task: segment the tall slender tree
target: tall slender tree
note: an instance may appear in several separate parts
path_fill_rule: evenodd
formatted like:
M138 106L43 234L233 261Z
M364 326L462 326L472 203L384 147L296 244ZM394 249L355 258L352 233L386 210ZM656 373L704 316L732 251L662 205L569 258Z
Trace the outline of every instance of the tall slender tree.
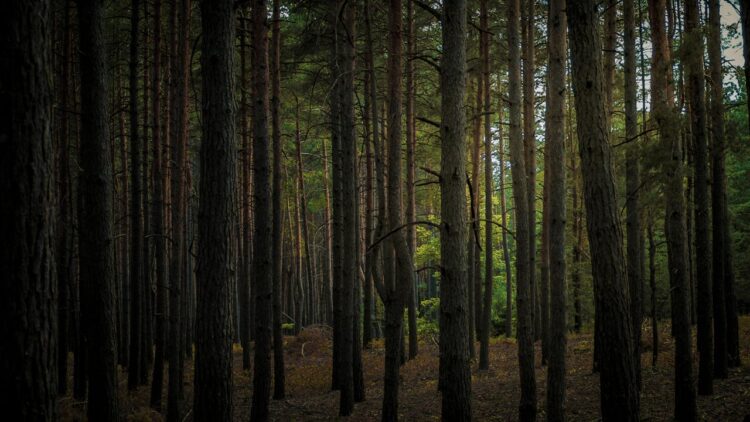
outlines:
M697 267L697 295L701 299L697 301L697 338L697 345L699 356L698 383L698 394L713 394L713 373L714 359L713 355L712 292L710 258L711 253L709 233L708 162L704 71L704 52L703 33L700 29L698 0L686 0L684 7L686 32L683 41L685 45L683 60L687 69L689 95L690 99L690 117L693 153L695 166L694 173L695 242L695 255L707 261Z
M546 158L549 174L545 174L545 185L549 183L548 196L549 216L548 231L550 301L548 370L547 375L547 420L552 421L565 421L565 411L566 363L565 358L567 339L565 237L566 214L565 203L566 182L565 173L565 115L567 44L566 39L567 31L566 4L565 0L552 0L549 5L548 18L549 55L548 74Z
M625 256L622 246L623 237L618 213L612 162L612 150L609 142L604 91L604 78L601 54L601 40L598 34L598 9L594 0L577 0L567 6L574 93L581 164L594 285L596 306L602 331L601 341L600 368L601 412L603 420L639 420L639 398L635 373L632 339L632 326L627 288Z
M235 39L234 4L231 0L214 2L201 1L202 42L201 68L202 78L202 106L203 126L200 153L199 219L198 226L200 243L197 259L197 281L196 346L194 406L194 415L197 420L217 419L228 420L232 415L231 326L230 298L231 292L231 247L232 213L235 179L235 132L233 86L233 47ZM260 370L259 357L265 349L262 342L256 342L256 371ZM271 274L267 268L261 268L258 285L262 286L261 278ZM268 169L258 162L255 167L258 173ZM256 134L256 142L268 142L261 134ZM256 203L256 212L264 207L259 199ZM256 250L270 251L266 244ZM270 319L270 307L258 316L267 314ZM269 221L266 214L260 221ZM256 64L264 72L266 67ZM263 48L257 43L256 51ZM255 394L262 390L256 386ZM265 8L262 13L265 20ZM266 209L270 204L266 201Z
M79 239L80 247L82 306L86 339L89 386L87 415L90 420L116 420L118 416L114 300L114 239L112 231L112 181L108 118L108 87L106 65L106 50L103 33L104 19L104 5L102 1L92 0L78 2L81 93L81 121L80 146L82 215Z
M255 347L251 420L258 421L268 420L271 383L272 312L273 274L273 224L271 189L270 144L268 122L269 99L268 36L267 0L256 0L252 3L253 75L254 94L253 115L253 127L254 221L255 225L253 255L253 262L255 313Z
M466 213L465 162L466 155L465 134L464 94L466 85L466 35L467 21L465 0L444 2L442 13L442 35L443 55L441 63L441 169L440 173L441 207L440 242L441 246L440 323L439 345L440 351L439 376L439 387L442 397L441 413L443 420L467 421L472 419L471 400L471 379L469 359L469 335L466 311L467 297L467 279L465 270L467 223Z
M54 161L51 133L52 113L52 43L50 39L51 15L50 2L45 0L28 1L20 0L7 3L1 21L0 36L3 58L0 62L0 106L4 116L0 125L0 160L2 164L0 190L3 199L0 208L0 232L5 244L0 263L5 278L0 289L2 295L3 345L0 349L0 366L4 374L0 384L5 392L2 400L8 419L50 421L56 420L57 361L55 340L57 327L54 243ZM102 379L109 380L107 392L115 393L114 348L108 356L94 358L94 363L108 374L95 375L92 380L100 387ZM92 146L105 144L106 127L102 134L91 131L93 122L101 123L88 115L84 116L86 134L91 136L84 144L88 153L103 158ZM100 286L108 287L112 281L111 253L102 250L101 261L89 261L84 269L89 277L94 266L110 270ZM104 402L90 405L102 416L116 414L116 396L100 396ZM101 204L109 213L98 217L93 223L103 230L97 233L108 237L98 241L102 245L112 245L111 231L106 231L110 209L109 204ZM91 113L92 99L101 94L101 104L106 104L106 91L92 97L91 86L86 84L86 112ZM105 350L115 338L98 337L106 343L93 346ZM109 291L90 284L96 290L91 296L98 296ZM82 33L91 33L92 26L81 26ZM94 304L94 314L103 310ZM83 10L84 20L92 15ZM97 56L101 63L103 69L103 54ZM89 199L92 193L105 193L100 191L86 193ZM98 159L96 164L110 164ZM106 328L106 320L99 326ZM100 364L111 363L111 368ZM106 196L97 199L107 200Z
M283 230L281 215L281 171L282 157L280 119L280 59L281 43L280 20L280 0L273 0L272 29L272 52L271 56L272 92L273 158L273 182L272 207L273 229L272 238L273 246L272 259L273 285L272 289L273 299L273 317L274 381L274 399L283 399L285 395L285 375L284 368L283 335L281 327L282 249L282 234ZM298 170L301 174L301 164L299 140L297 144ZM299 139L299 127L296 131L296 138ZM309 270L309 247L306 252L308 256L308 268ZM305 243L307 248L307 237ZM305 233L307 228L305 223Z
M720 8L718 0L709 1L708 52L711 81L710 99L711 139L711 157L712 253L712 285L714 342L713 347L713 376L722 379L728 377L727 324L725 295L726 261L730 250L725 236L725 227L727 223L725 159L723 89L720 16Z
M695 420L697 416L694 381L692 368L690 322L688 299L688 270L686 259L684 180L681 141L679 137L679 124L674 107L671 51L664 25L666 13L666 0L650 0L648 4L653 48L651 78L652 115L658 127L662 151L665 155L662 163L664 196L666 204L665 227L667 241L672 311L672 328L675 339L675 418L681 420Z
M533 321L533 290L530 277L534 269L529 258L531 238L530 234L529 201L530 189L527 190L527 166L521 129L521 56L519 40L520 12L520 0L509 0L508 5L508 46L509 68L509 114L510 118L509 135L509 149L510 155L516 228L516 296L519 373L521 386L521 396L519 406L519 421L533 421L536 417L536 382L534 370Z

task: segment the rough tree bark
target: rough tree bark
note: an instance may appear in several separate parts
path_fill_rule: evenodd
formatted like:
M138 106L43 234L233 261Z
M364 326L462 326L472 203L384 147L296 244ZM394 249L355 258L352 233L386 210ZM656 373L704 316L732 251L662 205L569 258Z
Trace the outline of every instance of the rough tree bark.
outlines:
M596 306L601 332L601 351L599 364L601 392L600 400L602 418L606 420L639 420L639 398L634 364L632 330L626 274L625 257L622 245L623 236L619 219L612 163L612 155L607 124L604 90L604 78L601 54L601 40L598 34L598 10L594 0L579 0L570 3L567 9L570 38L572 70L579 144L588 230L589 235Z
M50 2L46 0L16 0L5 4L0 33L3 59L0 63L0 84L2 119L0 126L0 148L1 178L0 233L4 242L0 265L4 279L1 290L2 296L3 345L0 349L0 365L3 375L2 380L4 416L12 420L56 421L57 353L55 341L57 327L54 247L54 152L51 135L52 113L52 43L50 37L52 24ZM103 403L90 404L99 411L93 414L108 417L116 414L114 351L114 337L98 337L106 343L94 345L98 350L111 351L108 355L95 357L91 362L108 373L94 375L91 381L113 395L95 393ZM101 293L110 293L113 272L111 252L104 250L100 255L101 261L89 261L84 268L89 278L96 267L108 270L100 285L90 285L94 290L91 295L108 300L92 303L90 315L100 314L109 299ZM105 126L98 126L104 133L92 132L92 123L103 123L102 115L95 119L88 115L82 115L87 139L83 141L90 158L99 158L96 164L110 165L100 153L108 151ZM106 92L96 93L102 97L92 96L91 83L99 83L102 90L105 85L99 79L87 82L82 91L86 113L91 113L93 100L106 105ZM95 234L104 236L97 241L99 245L112 245L111 229L107 230L110 216L105 214L86 224L103 230ZM85 23L91 21L92 4L83 4L84 11L78 11ZM103 66L103 51L98 51L86 61ZM103 196L99 209L111 210L111 197ZM83 46L103 48L100 30L98 43L86 42ZM92 27L101 30L101 26L81 26L81 34L91 34ZM107 328L107 321L90 321L93 327ZM89 199L93 193L107 194L101 190L110 186L103 182L99 192L85 192ZM86 163L87 168L93 169L92 163ZM89 283L98 281L88 278Z
M466 84L466 0L457 0L444 3L442 14L442 34L443 56L441 62L441 169L440 173L441 207L440 242L441 246L440 323L439 346L440 352L439 375L439 389L442 395L442 406L441 413L443 420L468 421L472 419L471 402L471 379L469 359L469 338L467 314L467 279L465 270L466 254L467 220L466 215L465 160L466 156L465 135L464 95Z
M255 347L251 420L263 421L268 419L271 379L272 315L273 271L273 225L271 189L270 144L268 122L269 99L268 38L267 0L256 0L252 3L253 75L254 94L253 119L254 221L253 274L255 278L254 298L255 302Z
M231 280L231 257L232 203L235 181L235 133L233 87L233 48L235 40L234 4L232 0L201 1L202 43L201 69L202 77L202 111L203 123L200 159L199 219L198 224L200 244L197 257L197 294L194 411L195 420L230 420L232 415L231 328L230 312ZM262 366L258 362L270 345L269 339L263 347L256 342L256 371ZM258 286L268 286L269 269L265 266L259 273ZM267 305L258 316L270 318L270 309ZM256 142L267 144L267 138L256 133ZM267 171L260 161L255 166L257 172ZM267 244L254 250L271 251ZM257 220L268 221L269 217L265 215ZM262 389L255 385L255 396ZM264 197L266 212L270 204ZM256 211L263 208L258 200ZM262 72L266 68L256 64Z
M565 383L566 366L565 357L567 341L565 239L566 212L565 159L565 124L566 72L567 53L566 30L567 22L565 9L566 5L565 0L552 0L549 5L548 24L549 49L547 111L546 161L549 174L545 174L545 187L549 182L548 197L548 244L550 296L550 311L548 340L547 405L547 421L565 421Z
M106 52L103 34L104 18L104 5L102 1L93 0L78 2L80 52L81 106L80 160L81 168L82 219L80 223L80 235L82 310L87 346L87 359L89 380L88 407L87 417L91 420L114 420L118 419L115 328L114 313L114 267L112 221L112 181L108 118L108 88L106 66Z

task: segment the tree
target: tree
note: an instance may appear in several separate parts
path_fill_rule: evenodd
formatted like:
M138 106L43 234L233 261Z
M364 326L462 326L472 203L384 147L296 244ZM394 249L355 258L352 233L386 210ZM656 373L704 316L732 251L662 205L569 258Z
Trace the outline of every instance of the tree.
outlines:
M131 0L130 54L129 59L130 130L132 197L130 207L130 237L131 245L130 256L131 260L130 277L130 337L128 369L128 389L132 391L137 387L141 363L142 321L142 294L141 290L145 274L143 262L144 258L144 238L143 234L144 226L142 213L144 196L143 191L142 169L145 168L143 161L143 145L139 136L138 117L138 40L140 20L140 0Z
M203 123L200 153L199 219L198 226L200 243L197 259L197 295L194 412L196 420L216 419L221 420L232 419L231 331L230 308L232 204L235 181L235 135L233 85L233 46L235 38L234 1L225 0L217 2L201 1L202 43L201 67L202 79L202 109ZM256 263L259 290L269 285L270 270L258 263L263 259L257 258ZM258 145L256 152L256 181L261 173L268 172L267 157ZM267 196L256 200L256 213L267 212L255 221L269 221ZM270 345L270 338L264 347L262 340L256 341L256 371L259 371L260 358ZM270 306L263 308L259 305L258 319L270 319ZM256 133L256 143L268 143L263 133ZM271 251L266 243L255 251ZM270 302L270 294L263 295L263 299L257 301ZM256 62L262 72L266 67ZM254 392L256 396L261 389L256 386ZM260 187L257 195L263 195ZM264 234L270 227L266 224ZM260 155L265 161L257 160Z
M188 323L182 320L188 315L182 304L185 293L183 287L190 271L185 234L186 218L187 162L188 122L189 50L190 43L189 35L191 8L191 0L180 0L176 5L178 22L174 56L171 61L170 78L171 89L170 132L173 148L171 176L172 249L169 274L169 337L168 351L169 359L167 421L175 422L181 419L180 410L183 388L183 327Z
M114 298L114 268L112 222L112 181L108 118L108 87L105 61L106 53L103 34L104 6L102 1L91 0L78 2L80 53L81 105L80 160L82 169L81 180L81 190L83 206L80 233L80 248L82 296L82 313L85 319L84 330L88 348L87 352L89 384L88 403L88 419L93 420L114 420L118 419Z
M415 48L416 38L414 24L414 5L413 1L407 1L407 20L405 32L407 47L406 74L406 145L407 177L406 186L407 190L406 221L411 222L416 221L415 182L415 158L416 140L415 111L415 101L416 91L414 73ZM417 293L416 278L410 287L408 305L409 359L414 359L418 353L417 320ZM412 259L416 251L416 225L408 225L407 230L407 241Z
M696 256L707 261L697 267L697 295L701 299L697 301L697 345L699 356L698 385L698 393L704 395L713 394L713 344L711 270L709 265L711 252L709 235L708 174L707 139L704 72L703 51L704 53L703 34L699 27L699 18L698 2L693 0L685 0L685 24L686 30L684 42L686 47L683 58L688 74L688 88L690 99L690 118L694 160L695 164L694 177L695 239Z
M665 229L667 241L672 311L672 327L675 340L675 418L681 420L695 420L697 416L692 370L690 322L688 304L688 292L685 231L685 201L683 187L683 165L677 117L674 110L672 85L671 54L666 32L664 28L666 5L664 0L649 0L649 13L653 46L651 79L652 115L658 125L662 150L665 155L662 164L664 198L666 202Z
M271 190L270 145L267 114L269 109L268 68L268 57L267 53L268 39L267 0L255 0L252 5L253 72L254 98L253 114L254 216L255 228L254 239L253 272L255 279L255 347L251 420L258 421L268 420L271 382L271 347L273 275L273 240L272 223L273 225Z
M487 11L487 0L482 0L480 4L480 16L482 55L482 76L484 111L484 168L485 190L485 265L484 292L481 316L481 323L479 328L480 336L480 354L479 369L489 369L489 339L490 329L494 270L493 261L493 200L492 148L490 86L490 77L489 30Z
M512 182L516 221L516 287L517 328L519 371L521 387L521 397L519 405L519 420L524 421L534 420L536 416L536 383L534 369L533 322L532 298L533 290L530 277L534 270L529 259L531 238L530 233L529 202L528 197L531 193L527 189L527 166L520 124L521 106L521 71L519 38L520 10L520 0L511 0L508 4L508 46L509 68L509 114L510 118L509 141Z
M53 149L51 136L52 88L50 83L52 58L50 36L50 2L45 0L29 1L9 1L3 14L1 34L3 58L0 68L3 118L0 128L0 160L2 171L0 217L0 231L6 247L0 259L0 268L6 278L2 284L3 345L0 351L3 379L0 384L5 392L2 401L9 419L49 421L56 420L56 309L54 226L54 194ZM91 380L98 385L108 376L114 381L114 349L111 355L95 358L93 363L99 365L107 358L112 359L111 371ZM90 406L96 415L106 415L110 404L116 412L116 398L113 394L110 401ZM97 144L101 138L90 138L85 144L89 153L98 152L90 147ZM86 132L91 134L92 119L86 114ZM90 114L92 96L87 96L86 111ZM112 280L111 264L108 278L102 284L106 287ZM101 244L112 241L111 232L105 233L109 238L100 240ZM96 292L91 292L97 296L102 292L94 286ZM85 93L90 94L91 87L87 84ZM103 251L102 258L113 258ZM103 215L96 220L104 220L109 215ZM114 393L114 383L108 392ZM92 274L87 264L87 275ZM106 344L94 346L105 348Z
M466 210L465 165L466 149L464 141L465 128L464 95L466 84L466 0L458 0L444 3L442 14L442 39L443 51L440 80L441 94L441 168L440 172L441 206L440 243L441 247L440 322L439 347L440 351L439 374L439 387L442 397L441 413L443 420L462 421L471 420L471 378L469 360L469 337L466 305L468 301L466 283L468 282L464 268L466 260Z
M631 308L631 315L633 326L633 340L636 371L639 388L641 384L641 366L640 362L641 350L640 344L643 313L643 285L644 249L643 232L640 214L640 196L641 184L637 144L631 144L626 147L626 211L627 269ZM635 43L635 23L634 0L625 0L623 4L624 26L624 62L625 84L624 88L625 100L625 133L626 141L634 139L638 136L637 93Z
M724 236L727 223L725 162L723 89L721 46L720 7L718 1L709 1L709 10L708 57L709 55L711 83L709 116L712 130L711 163L712 181L711 185L712 225L712 293L714 342L713 347L713 376L722 379L728 377L727 320L725 294L726 264L730 250L727 240Z
M601 54L601 40L597 33L598 11L594 0L581 0L570 3L567 9L574 93L586 212L586 220L589 237L596 306L601 330L601 352L599 360L602 419L607 420L639 420L639 400L633 352L632 333L624 253L622 246L623 237L618 213L612 164L612 153L608 135L604 88L604 78Z
M273 275L273 285L272 289L273 299L273 317L274 381L274 399L283 399L285 395L285 381L283 343L283 336L281 324L282 256L282 235L283 231L281 213L281 165L282 157L280 119L279 113L280 105L280 54L281 46L280 23L280 0L274 0L273 4L272 27L272 59L271 63L272 83L272 114L273 136L273 184L272 205L273 231L272 235L273 249L272 255ZM297 141L297 155L299 170L301 174L301 165L299 137L299 128L296 132ZM309 269L309 248L306 252L308 257L308 271ZM305 243L307 248L307 237L305 233ZM307 228L306 222L304 229L306 234Z
M547 112L546 162L550 174L545 174L545 187L549 184L548 194L549 214L548 233L550 292L549 349L547 380L547 420L552 421L564 421L565 399L565 381L566 367L565 356L567 343L565 237L566 210L565 205L565 117L564 113L566 90L566 73L565 68L567 57L566 26L565 0L554 0L550 2L548 19L549 53Z

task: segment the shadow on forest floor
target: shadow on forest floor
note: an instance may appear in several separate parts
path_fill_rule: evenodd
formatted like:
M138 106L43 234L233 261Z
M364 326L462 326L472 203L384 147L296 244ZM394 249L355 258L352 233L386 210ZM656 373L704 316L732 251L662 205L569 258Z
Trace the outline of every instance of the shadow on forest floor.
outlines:
M331 343L329 331L319 328L303 330L299 337L285 337L286 399L271 402L272 420L285 421L314 420L336 420L338 412L338 392L330 392ZM505 421L517 419L517 406L520 395L515 340L495 337L490 343L490 371L478 372L474 361L472 365L473 419L480 421L490 420ZM402 365L401 373L399 412L401 420L440 420L440 396L437 390L438 366L438 348L431 340L420 343L420 356ZM650 326L644 324L642 364L643 385L641 403L641 420L671 421L673 413L673 344L667 323L661 325L658 364L653 368ZM713 396L698 396L699 419L713 421L742 421L750 412L750 316L740 317L740 344L743 364L741 368L731 369L728 380L716 380ZM569 420L593 421L599 419L599 376L591 372L593 343L591 333L569 335L567 350L567 415ZM363 352L366 401L355 405L354 415L345 419L353 421L380 420L384 350L382 339ZM120 409L123 419L137 421L161 421L163 416L148 407L150 388L145 386L132 393L126 391L126 372L120 372ZM239 422L249 420L252 391L252 371L242 371L241 349L234 346L234 419ZM85 402L76 402L70 395L59 399L61 420L83 420ZM545 408L546 367L540 366L540 345L537 341L536 372L539 419L543 419ZM185 370L186 420L191 420L193 361L187 361ZM163 400L166 407L166 387Z

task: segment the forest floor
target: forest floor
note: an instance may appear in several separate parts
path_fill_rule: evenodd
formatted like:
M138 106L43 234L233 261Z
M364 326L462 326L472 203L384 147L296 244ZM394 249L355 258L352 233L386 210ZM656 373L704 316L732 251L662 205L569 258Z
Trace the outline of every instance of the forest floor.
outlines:
M337 420L339 393L330 391L331 357L331 343L329 331L321 328L303 330L298 337L285 337L286 399L271 401L272 420L285 421L318 420ZM475 420L513 421L517 419L517 406L520 396L515 340L502 338L491 339L489 371L477 371L476 361L472 365L472 407ZM440 420L440 395L437 388L439 354L437 345L429 339L421 343L418 357L402 365L399 401L400 419L407 420ZM666 323L660 327L659 355L656 365L652 366L651 327L645 327L643 332L641 421L664 421L673 419L673 358L674 346ZM742 421L750 412L750 315L740 318L740 343L743 367L730 369L729 379L715 381L714 395L697 397L700 420L719 421ZM569 335L567 350L567 414L570 421L594 421L599 419L599 375L592 373L593 342L591 333ZM384 344L379 340L363 353L366 400L355 405L354 415L346 419L353 421L379 420L383 385ZM120 411L124 419L135 421L161 421L163 416L149 408L149 387L145 386L131 393L126 392L126 373L122 371L119 375L120 391ZM252 371L242 371L241 349L234 347L234 420L248 421L252 397ZM537 343L536 373L539 420L544 417L546 397L546 367L539 365L541 358L540 347ZM59 399L61 420L82 420L85 413L85 404L67 396ZM187 361L185 371L186 421L191 420L193 361Z

